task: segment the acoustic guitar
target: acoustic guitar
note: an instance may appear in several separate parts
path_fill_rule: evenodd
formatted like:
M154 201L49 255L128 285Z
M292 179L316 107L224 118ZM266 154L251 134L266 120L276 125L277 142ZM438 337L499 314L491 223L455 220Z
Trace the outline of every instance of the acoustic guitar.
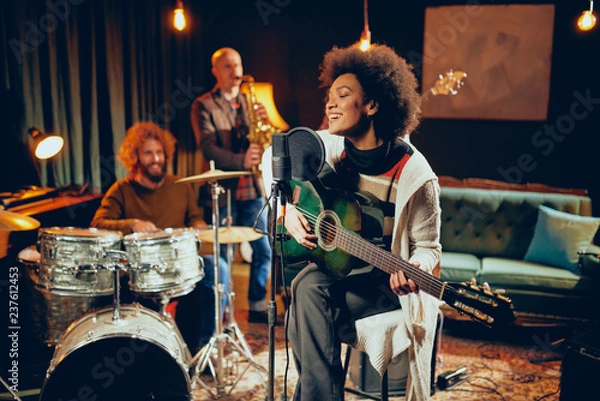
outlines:
M403 271L406 277L412 279L422 291L441 300L461 313L487 326L496 328L508 325L515 321L514 309L511 300L497 291L493 291L487 286L477 286L470 282L458 283L444 282L362 237L358 234L361 230L361 207L354 194L328 188L318 179L312 182L291 180L290 185L295 194L295 206L309 221L318 240L317 249L309 250L292 238L282 242L278 249L285 262L292 263L303 261L311 261L343 275L355 268L369 264L389 274ZM280 224L277 229L281 234L285 234L285 228Z

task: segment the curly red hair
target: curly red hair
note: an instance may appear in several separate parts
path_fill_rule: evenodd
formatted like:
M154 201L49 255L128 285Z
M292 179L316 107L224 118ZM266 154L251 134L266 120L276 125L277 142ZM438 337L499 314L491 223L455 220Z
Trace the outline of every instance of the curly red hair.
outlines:
M166 157L168 161L173 155L175 151L176 140L172 134L167 130L163 129L154 123L150 122L139 122L130 127L127 131L125 138L120 147L118 156L118 160L126 167L130 174L136 173L138 166L138 152L142 145L147 139L154 139L158 141L162 144Z

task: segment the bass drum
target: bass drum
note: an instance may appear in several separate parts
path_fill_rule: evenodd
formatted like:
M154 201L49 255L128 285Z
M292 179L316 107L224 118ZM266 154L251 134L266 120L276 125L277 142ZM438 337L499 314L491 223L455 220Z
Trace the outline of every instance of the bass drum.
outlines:
M186 363L191 357L187 348L175 324L155 312L138 305L123 305L120 309L120 319L113 320L113 307L104 308L83 317L72 324L67 330L56 348L42 388L39 401L74 400L87 399L119 401L152 400L182 401L191 399L190 380Z

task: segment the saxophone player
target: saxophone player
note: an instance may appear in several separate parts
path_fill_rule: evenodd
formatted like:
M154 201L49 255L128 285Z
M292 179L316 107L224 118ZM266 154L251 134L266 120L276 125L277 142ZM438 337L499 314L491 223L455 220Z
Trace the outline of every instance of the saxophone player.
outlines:
M194 132L196 143L203 153L205 167L213 159L216 169L227 171L251 171L261 163L262 147L258 144L248 142L251 113L268 122L268 117L264 106L258 102L250 111L247 100L240 90L243 74L242 58L234 48L225 47L215 51L211 58L212 73L216 79L216 84L212 90L195 99L191 109L191 124ZM249 308L248 321L254 323L268 323L266 292L267 279L270 273L271 253L268 237L264 236L259 239L251 242L252 254L248 295ZM251 174L219 183L231 191L231 225L252 227L266 200L261 194L258 180ZM204 208L204 217L211 221L212 211L210 189L208 185L201 187L200 199ZM267 232L267 213L262 213L258 218L256 227ZM220 216L227 216L227 199L220 196Z

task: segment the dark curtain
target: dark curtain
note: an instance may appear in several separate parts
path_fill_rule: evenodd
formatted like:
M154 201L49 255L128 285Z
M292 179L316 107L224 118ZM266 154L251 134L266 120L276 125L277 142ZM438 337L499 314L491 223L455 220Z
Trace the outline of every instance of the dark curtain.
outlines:
M206 90L198 78L203 72L187 49L200 47L191 38L199 37L200 21L191 21L188 31L178 32L172 27L172 11L174 2L157 0L29 0L3 3L0 9L2 54L2 98L8 101L1 120L7 122L3 135L5 146L0 147L1 171L5 172L0 179L0 191L11 191L33 183L44 186L87 185L98 191L104 191L118 178L125 176L126 172L116 160L116 155L127 128L137 121L150 120L170 130L179 140L178 150L170 167L173 172L186 175L200 172L199 153L195 148L189 126L189 108L193 99ZM31 126L61 135L65 140L65 146L59 155L49 162L36 165L28 147L32 141L27 131Z

